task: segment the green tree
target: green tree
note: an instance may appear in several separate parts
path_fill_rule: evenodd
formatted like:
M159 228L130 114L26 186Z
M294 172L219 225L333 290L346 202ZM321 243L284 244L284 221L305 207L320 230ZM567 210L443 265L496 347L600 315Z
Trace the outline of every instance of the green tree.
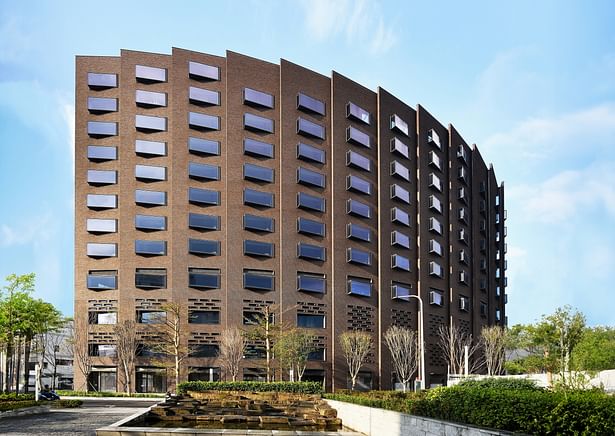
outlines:
M583 337L574 349L572 356L573 367L578 370L600 371L602 370L615 369L615 328L611 327L596 327L592 328L586 328Z
M306 367L309 354L315 350L314 342L316 337L307 330L303 328L294 328L280 332L279 336L273 347L274 353L282 368L292 369L297 376L297 380L301 381Z

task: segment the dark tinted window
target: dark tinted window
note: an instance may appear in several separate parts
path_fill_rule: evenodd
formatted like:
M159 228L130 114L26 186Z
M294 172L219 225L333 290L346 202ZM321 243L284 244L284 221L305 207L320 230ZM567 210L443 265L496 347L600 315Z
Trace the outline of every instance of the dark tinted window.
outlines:
M243 217L243 221L244 229L249 230L267 232L274 232L274 219L269 217L252 215L250 214L245 214Z
M166 230L166 217L162 216L140 215L135 215L135 228L143 230Z
M248 180L265 182L272 183L274 179L274 170L270 168L252 164L245 163L243 167L244 178Z
M260 91L255 90L250 88L244 88L244 103L255 106L259 106L269 108L274 108L274 96L270 94Z
M367 171L371 171L372 165L372 161L368 158L358 153L348 150L346 157L346 163L347 165Z
M297 109L303 110L303 111L315 113L321 115L325 115L325 103L322 101L314 98L300 92L297 97Z
M189 63L189 77L198 80L220 80L220 71L218 67L200 63L191 61Z
M204 89L190 86L189 90L189 101L194 104L201 105L220 105L220 92Z
M325 187L325 176L318 172L314 171L301 167L297 168L297 182L305 185L309 185L318 187L323 188Z
M217 357L219 353L219 344L194 344L189 353L190 357L194 357L211 358Z
M398 269L406 271L410 271L410 260L406 257L402 256L398 254L393 254L391 257L391 267L395 269Z
M220 324L220 311L191 311L189 315L189 323L202 324Z
M367 251L356 249L358 248L347 248L347 261L351 263L366 265L371 265L371 253Z
M189 202L194 204L203 205L216 205L220 204L220 195L219 191L209 190L197 188L189 188Z
M371 240L371 231L369 228L358 225L359 224L349 223L347 226L347 237L350 238L370 242Z
M98 161L117 160L117 147L109 146L100 146L88 145L87 154L89 160Z
M192 112L189 112L189 127L199 130L220 130L220 121L219 117L215 116Z
M135 115L135 126L137 130L146 131L167 131L167 120L165 117L161 117L142 115Z
M350 101L347 105L347 117L364 123L369 125L371 122L371 118L370 113L366 110L355 104Z
M297 229L299 233L315 235L320 236L325 236L325 224L321 222L301 217L299 217L297 221Z
M321 212L325 212L325 199L317 196L315 196L301 192L297 193L297 204L299 208L313 210Z
M364 194L370 195L372 191L372 184L368 181L362 178L353 175L349 175L347 178L347 189L356 192Z
M157 191L141 190L135 190L135 203L143 205L166 205L166 192Z
M87 285L88 289L95 290L111 290L117 288L117 271L112 270L110 271L89 271L87 278Z
M391 199L397 199L405 203L410 203L410 194L407 190L396 184L395 184L391 186Z
M325 163L326 155L325 151L320 149L300 142L297 146L297 158L308 161L317 162L323 164Z
M117 75L109 73L94 73L88 72L88 86L93 89L113 88L117 87Z
M188 242L188 248L189 252L193 254L206 255L220 255L220 242L213 240L208 240L194 239L190 238Z
M347 202L347 213L353 215L367 218L371 218L372 212L371 207L366 204L350 198Z
M135 240L135 253L143 255L166 255L166 241L148 240Z
M326 280L324 275L320 274L307 273L301 272L297 272L297 288L299 291L321 293L325 294L326 290Z
M275 244L261 241L248 240L244 240L244 255L258 256L267 257L274 257L274 245Z
M87 129L88 135L93 137L116 136L117 134L117 123L113 122L99 122L89 121L87 124Z
M194 154L211 155L220 155L220 142L216 141L193 137L189 137L188 142L188 148L190 152Z
M371 148L372 144L371 136L351 126L347 128L347 141L366 147Z
M267 290L269 291L274 289L274 273L271 271L258 270L254 270L244 269L243 274L243 280L244 288L248 289L257 290ZM244 322L245 325L245 319Z
M316 245L304 243L299 243L297 246L297 256L300 258L313 260L324 261L326 252L325 248Z
M267 132L268 133L274 133L274 121L271 119L259 116L249 113L244 113L244 128L251 130Z
M220 216L191 213L189 215L189 227L194 229L205 230L219 230L219 226Z
M408 226L410 225L410 218L408 213L399 208L395 207L391 209L391 218L392 222L396 222L403 225Z
M153 141L141 140L135 140L135 152L140 155L147 156L166 156L167 152L166 142Z
M392 282L391 288L392 294L392 298L397 299L408 301L410 300L411 290L411 285L403 283L396 282Z
M220 269L190 268L189 269L189 287L200 289L216 289L220 288Z
M315 315L301 314L297 314L297 326L304 328L325 328L325 315Z
M135 286L139 288L166 288L167 274L165 269L153 269L137 268L135 272Z
M273 144L268 143L249 138L244 138L244 153L248 155L259 157L273 158Z
M215 165L203 164L191 162L189 164L189 177L194 179L207 180L220 180L220 167Z
M117 111L117 100L118 99L114 98L89 97L88 98L88 110L92 113L96 113L113 112Z
M297 123L297 133L310 137L313 137L325 140L325 127L318 124L302 118L298 118Z
M273 207L274 203L274 196L272 193L259 191L247 188L244 188L244 204L258 206L269 207Z
M371 296L372 288L372 284L371 280L355 277L349 277L347 282L348 288L347 290L348 294L368 297Z

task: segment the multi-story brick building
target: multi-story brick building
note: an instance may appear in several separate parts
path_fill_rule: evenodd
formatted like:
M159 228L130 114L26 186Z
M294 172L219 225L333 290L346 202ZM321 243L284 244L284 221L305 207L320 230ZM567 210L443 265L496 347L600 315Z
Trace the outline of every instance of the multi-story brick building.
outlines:
M361 375L361 383L376 388L391 388L393 380L390 357L381 337L393 324L418 328L417 300L408 296L419 294L424 303L427 384L443 383L447 369L436 344L437 326L452 323L477 337L483 325L505 323L504 191L474 145L470 147L452 126L445 127L422 107L412 108L381 88L374 92L339 74L324 76L282 59L280 66L232 52L223 57L174 48L171 55L121 50L120 57L78 56L76 72L76 175L75 320L77 328L89 331L88 345L94 361L91 383L98 389L116 389L118 379L113 354L112 324L126 318L145 323L168 302L177 302L185 313L185 342L199 346L198 354L187 361L184 378L219 377L220 371L215 355L220 332L227 326L244 324L265 305L277 307L276 321L310 328L317 336L318 351L308 365L307 378L324 380L328 388L347 387L347 368L336 339L344 330L359 329L372 333L375 348ZM136 368L136 387L141 391L166 389L164 371L146 356L140 356ZM259 380L263 375L258 343L247 350L242 378Z

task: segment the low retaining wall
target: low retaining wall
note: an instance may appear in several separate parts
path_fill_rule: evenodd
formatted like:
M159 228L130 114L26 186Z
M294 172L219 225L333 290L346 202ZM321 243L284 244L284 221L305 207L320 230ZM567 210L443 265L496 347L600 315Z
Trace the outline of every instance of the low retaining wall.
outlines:
M338 411L338 416L345 426L369 436L445 436L475 436L498 435L510 435L510 432L501 432L473 427L466 425L447 422L376 408L369 407L343 402L331 400L325 400Z

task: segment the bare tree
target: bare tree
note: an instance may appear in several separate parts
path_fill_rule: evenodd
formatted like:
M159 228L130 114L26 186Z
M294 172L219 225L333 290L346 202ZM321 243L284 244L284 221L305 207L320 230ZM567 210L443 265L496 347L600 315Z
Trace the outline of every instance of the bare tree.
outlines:
M73 326L70 327L68 343L68 347L72 353L74 361L77 367L81 373L85 381L84 391L89 391L89 376L92 370L92 360L88 348L89 324L86 324L85 328L76 328Z
M126 393L130 395L132 392L132 377L134 373L135 363L135 359L139 345L139 336L136 329L136 323L131 320L126 320L114 326L114 331L116 339L116 359L122 371Z
M277 341L274 346L274 351L281 367L294 370L297 375L298 381L301 381L306 368L309 354L317 349L313 344L317 337L304 328L292 328L285 329L281 332Z
M352 382L351 389L354 390L357 376L361 368L365 363L372 348L372 339L370 334L368 333L360 331L347 331L340 335L339 340L343 355L346 359L350 376Z
M244 353L246 344L245 339L241 331L238 328L235 327L222 330L220 337L220 344L218 357L220 361L224 366L226 371L232 376L232 381L236 381L240 366Z
M501 375L504 366L505 354L506 330L500 326L495 325L493 326L485 326L481 331L481 340L485 363L488 375Z
M253 328L248 329L246 332L247 339L254 341L264 341L266 365L266 381L270 382L272 379L271 369L273 356L273 344L278 337L281 331L281 325L275 322L274 316L279 307L278 305L266 305L260 309L259 316L255 319L248 320L248 322L253 324Z
M392 326L384 333L384 338L390 351L393 362L393 366L397 375L403 386L403 391L406 391L408 383L413 375L417 370L419 353L418 354L419 345L417 332L407 328L396 326Z
M438 344L449 366L449 373L454 374L464 374L466 369L465 366L465 351L467 348L468 360L468 373L475 373L483 364L482 357L478 351L480 348L480 342L473 343L472 335L464 332L457 326L453 324L452 326L439 325L437 335L439 340Z

